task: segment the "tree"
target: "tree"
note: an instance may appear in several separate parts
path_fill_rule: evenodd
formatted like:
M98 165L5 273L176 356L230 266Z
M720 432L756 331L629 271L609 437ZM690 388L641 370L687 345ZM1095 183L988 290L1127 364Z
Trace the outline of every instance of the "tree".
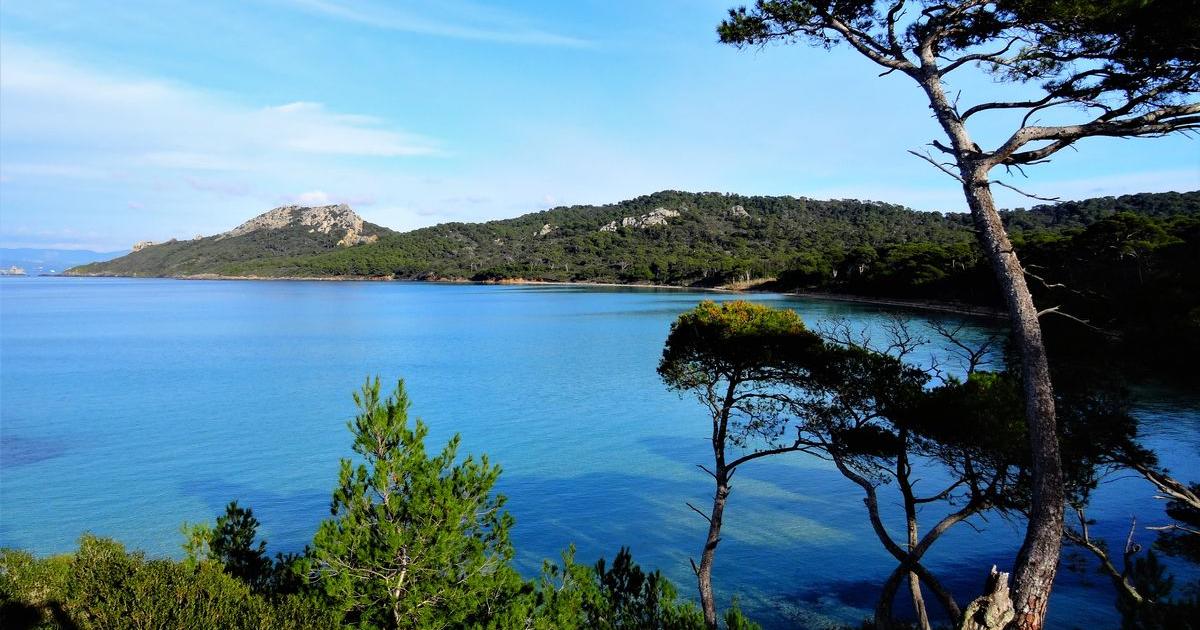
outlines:
M424 447L428 429L419 419L411 428L407 419L410 403L401 380L389 398L381 401L379 378L367 382L354 398L360 412L348 426L354 436L353 449L363 461L356 466L350 459L342 459L339 485L332 498L331 517L320 525L308 564L312 578L318 579L328 598L347 613L347 620L368 627L401 628L464 626L490 618L511 596L521 582L509 565L513 552L508 536L513 519L503 508L504 498L491 492L500 470L485 458L456 460L460 437L454 436L439 454L428 456Z
M1017 628L1042 627L1061 547L1064 493L1057 440L1053 389L1039 321L1024 272L995 207L990 185L1013 186L990 179L996 166L1017 170L1040 162L1088 137L1147 137L1200 128L1200 103L1187 101L1200 85L1200 48L1196 45L1200 16L1194 0L1123 1L1077 0L759 0L753 8L735 8L717 30L722 42L739 46L806 40L826 47L842 41L890 73L906 75L924 92L948 143L934 139L930 146L952 160L946 164L927 154L918 154L960 182L980 240L1003 291L1020 351L1033 471L1033 504L1026 535L1012 571ZM963 107L947 88L947 76L968 67L979 67L1005 80L1038 85L1039 94L1026 100L985 102ZM983 149L974 139L967 125L974 116L1013 112L1024 115L1008 137L992 149ZM1074 124L1050 125L1031 124L1034 115L1048 112L1077 119Z
M510 628L526 628L532 630L556 630L574 628L609 630L698 630L705 627L703 616L691 601L679 601L675 587L658 571L647 573L636 564L627 548L620 549L610 568L603 558L593 566L576 563L572 546L562 554L562 564L544 561L540 578L528 583L519 595L498 615L487 620L487 627L502 630ZM753 630L758 627L746 621L735 608L732 612L745 630Z
M1118 561L1106 541L1091 537L1090 528L1094 523L1085 512L1088 495L1086 491L1073 502L1076 525L1067 527L1065 539L1096 556L1100 572L1108 576L1116 589L1117 607L1122 616L1124 628L1151 629L1200 627L1200 582L1190 584L1182 598L1172 598L1174 579L1159 562L1152 549L1143 557L1137 557L1143 547L1136 541L1137 521L1133 518ZM1166 499L1166 514L1174 522L1146 527L1158 534L1153 547L1167 555L1193 563L1200 563L1200 484L1184 484L1159 465L1155 455L1131 442L1124 448L1114 450L1104 458L1114 472L1134 471L1150 482L1157 492L1157 498Z
M226 572L259 590L265 587L270 579L272 571L272 562L266 554L266 540L261 540L255 545L259 522L253 515L252 509L239 507L235 499L227 505L225 514L218 518L209 543L209 552L213 557L224 565Z
M714 479L715 491L711 508L708 514L688 504L710 524L699 565L692 561L706 623L709 628L717 628L717 613L712 584L712 564L719 541L726 503L731 490L730 481L739 466L755 459L803 448L799 443L739 455L727 453L730 446L738 445L730 431L734 424L784 412L779 391L797 378L795 360L809 349L822 345L820 337L807 329L795 311L772 309L742 301L720 304L706 301L677 318L672 325L658 369L659 374L671 390L694 393L710 412L713 466L699 466Z
M844 321L822 324L823 343L793 360L803 367L795 372L803 376L780 395L791 412L762 418L739 427L741 439L773 443L777 436L789 435L788 442L804 445L804 451L832 462L841 474L862 489L868 517L876 537L898 563L883 585L875 612L876 628L893 628L893 601L906 577L920 629L932 627L922 593L922 583L933 592L953 623L959 620L962 611L949 591L921 560L950 528L988 510L1012 511L1020 506L1023 470L1010 445L1022 437L1023 422L1013 420L1017 388L1009 376L976 371L986 362L993 339L974 346L959 338L960 328L939 324L934 327L946 336L968 377L964 382L941 373L947 358L935 357L931 366L919 367L910 363L910 354L930 341L898 317L884 324L885 340L877 346L866 332L855 333ZM898 495L895 502L903 506L905 537L897 539L889 531L880 511L882 488L893 481ZM931 491L919 491L918 483L932 467L949 480ZM944 508L936 522L922 533L919 518L924 507L936 503ZM930 387L936 377L943 381L940 386Z

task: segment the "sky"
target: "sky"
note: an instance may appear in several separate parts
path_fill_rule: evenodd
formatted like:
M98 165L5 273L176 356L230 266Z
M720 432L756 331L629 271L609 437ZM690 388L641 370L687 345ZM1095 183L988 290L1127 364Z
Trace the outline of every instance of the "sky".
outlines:
M347 203L368 220L400 231L443 222L507 218L560 205L610 203L666 189L888 201L923 210L964 211L959 184L908 153L939 136L923 97L909 78L896 75L880 78L875 67L845 47L828 50L797 45L741 50L719 44L714 29L734 1L696 0L527 2L293 0L72 2L63 0L0 0L0 246L119 250L138 242L219 233L277 205ZM1181 137L1142 140L1092 139L1011 183L1040 194L1072 199L1137 192L1200 189L1200 140ZM964 101L1020 91L969 70L959 81ZM992 116L974 130L983 141L1000 139L1011 122ZM1009 208L1035 203L1001 188L997 201Z

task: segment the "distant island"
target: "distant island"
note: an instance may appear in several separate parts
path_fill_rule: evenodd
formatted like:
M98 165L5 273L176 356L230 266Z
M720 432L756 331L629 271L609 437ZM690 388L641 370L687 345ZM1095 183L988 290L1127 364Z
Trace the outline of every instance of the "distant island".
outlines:
M45 275L56 274L73 267L94 262L110 260L128 254L129 250L104 252L78 249L23 248L0 248L0 275ZM13 273L14 267L22 273Z

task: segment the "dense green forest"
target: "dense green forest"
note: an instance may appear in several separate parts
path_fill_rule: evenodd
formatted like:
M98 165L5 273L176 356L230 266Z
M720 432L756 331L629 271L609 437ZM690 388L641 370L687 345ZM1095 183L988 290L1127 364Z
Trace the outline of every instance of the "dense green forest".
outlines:
M383 237L376 243L311 256L262 258L219 268L224 275L299 276L393 276L403 278L493 280L511 278L562 281L652 283L686 286L718 286L738 281L791 276L784 285L846 287L903 283L919 293L932 281L930 266L947 275L978 262L974 233L968 215L919 212L896 205L870 201L767 197L665 191L610 205L563 207L507 220L475 224L451 223ZM1157 219L1200 215L1200 192L1128 195L1008 211L1003 215L1014 235L1078 230L1121 211ZM659 209L679 213L658 224L636 224Z

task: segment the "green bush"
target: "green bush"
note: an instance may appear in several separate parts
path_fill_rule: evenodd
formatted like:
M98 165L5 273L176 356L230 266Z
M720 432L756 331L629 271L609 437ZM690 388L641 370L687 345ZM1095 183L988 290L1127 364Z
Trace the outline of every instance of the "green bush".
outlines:
M218 563L200 563L193 566L166 559L147 560L141 552L130 553L118 542L85 534L75 554L39 560L24 552L5 550L0 553L0 589L5 627L110 629L115 628L290 628L326 628L337 625L337 619L312 601L296 595L274 600L253 593L248 585L225 573Z

